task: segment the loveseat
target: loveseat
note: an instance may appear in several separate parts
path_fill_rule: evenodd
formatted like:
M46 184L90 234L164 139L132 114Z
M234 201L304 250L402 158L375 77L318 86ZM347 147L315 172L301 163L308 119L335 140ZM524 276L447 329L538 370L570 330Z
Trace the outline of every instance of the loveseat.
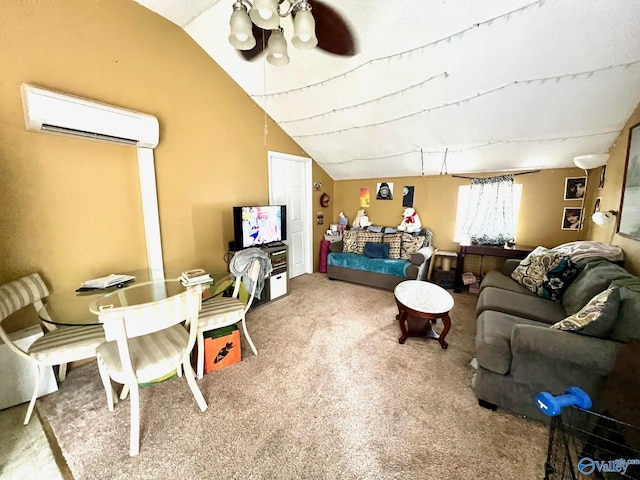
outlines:
M346 281L384 289L393 289L400 282L411 279L425 280L433 253L431 244L432 232L426 228L416 233L397 232L394 228L369 227L364 229L354 229L343 232L343 240L331 243L327 261L327 274L329 279Z
M537 392L548 391L555 395L563 394L569 386L576 385L586 391L592 398L595 410L601 410L601 389L614 364L619 351L624 343L640 337L640 279L621 267L621 251L615 254L615 247L599 245L588 254L579 254L582 246L594 247L595 242L573 242L581 246L569 244L559 247L557 251L568 256L571 272L559 281L548 271L544 277L552 283L561 284L554 293L541 296L541 289L533 291L518 274L527 268L528 257L522 261L507 260L503 272L489 271L482 281L476 309L476 333L475 344L477 367L473 380L473 389L481 405L492 408L498 406L516 413L543 420L548 419L538 410L534 399Z

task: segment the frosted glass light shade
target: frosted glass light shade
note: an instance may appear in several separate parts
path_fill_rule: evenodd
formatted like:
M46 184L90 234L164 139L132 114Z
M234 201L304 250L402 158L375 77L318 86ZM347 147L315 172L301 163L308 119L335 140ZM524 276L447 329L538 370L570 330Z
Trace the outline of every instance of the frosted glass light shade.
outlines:
M574 164L578 167L584 170L588 170L596 168L604 165L607 163L609 155L607 154L594 154L590 155L586 155L574 157Z
M595 224L600 225L606 225L611 224L615 220L616 212L611 210L603 212L602 211L594 213L592 216L592 220Z
M280 24L280 20L277 0L255 0L254 4L250 11L249 15L252 22L259 27L266 30L272 30L278 28Z
M269 38L267 46L267 61L274 66L283 66L288 64L289 60L286 41L281 30L273 30Z
M301 10L295 14L294 21L294 34L292 41L293 46L299 49L311 49L317 47L318 41L315 32L315 21L310 10Z
M245 6L240 3L239 9L235 7L230 19L230 34L228 39L232 46L239 50L251 50L256 44L256 40L252 32L252 24Z

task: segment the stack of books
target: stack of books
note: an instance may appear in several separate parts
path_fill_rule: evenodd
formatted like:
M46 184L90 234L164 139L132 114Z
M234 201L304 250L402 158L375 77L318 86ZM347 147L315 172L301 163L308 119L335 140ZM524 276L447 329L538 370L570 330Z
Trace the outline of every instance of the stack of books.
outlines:
M117 274L111 274L106 276L94 279L88 280L82 283L80 287L77 291L104 289L114 286L122 287L136 279L136 276Z
M199 284L208 283L212 283L213 279L209 273L202 269L195 269L191 270L185 271L180 275L180 282L185 286L191 286Z

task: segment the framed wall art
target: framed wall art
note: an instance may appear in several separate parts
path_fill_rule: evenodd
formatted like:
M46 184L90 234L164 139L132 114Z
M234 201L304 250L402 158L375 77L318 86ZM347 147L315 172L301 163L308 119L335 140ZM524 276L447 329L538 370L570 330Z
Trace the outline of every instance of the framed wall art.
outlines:
M637 240L640 240L640 123L630 128L623 188L619 215L618 234Z
M568 200L581 199L584 197L586 190L586 186L587 176L583 177L570 177L565 179L565 185L564 200Z
M577 208L565 207L563 210L562 226L562 230L582 230L582 220L583 208Z

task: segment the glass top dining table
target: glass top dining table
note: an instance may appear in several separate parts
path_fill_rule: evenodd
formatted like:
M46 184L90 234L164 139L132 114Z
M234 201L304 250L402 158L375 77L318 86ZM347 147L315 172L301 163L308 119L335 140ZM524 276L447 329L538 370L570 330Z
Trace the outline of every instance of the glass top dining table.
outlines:
M115 308L125 306L139 305L164 299L180 293L186 289L177 277L138 282L138 278L144 280L149 277L142 275L136 277L136 281L119 288L115 286L109 288L78 292L71 292L57 297L55 302L47 302L45 309L38 313L40 318L44 322L62 326L100 325L98 316L101 308ZM226 274L213 274L214 282L226 275ZM76 313L70 314L66 312L70 310ZM209 286L204 283L203 288ZM72 305L73 309L67 308Z

